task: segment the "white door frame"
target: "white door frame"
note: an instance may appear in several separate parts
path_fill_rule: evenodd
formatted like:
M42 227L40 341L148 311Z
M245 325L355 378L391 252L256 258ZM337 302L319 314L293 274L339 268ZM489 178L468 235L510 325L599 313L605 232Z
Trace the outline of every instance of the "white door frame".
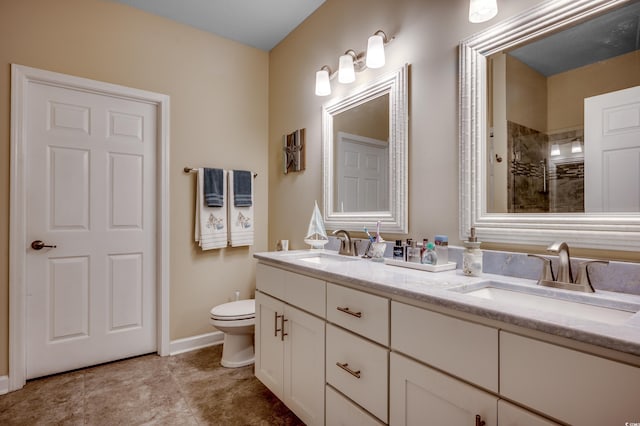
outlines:
M156 254L157 292L157 351L162 356L169 355L169 177L169 96L108 83L12 64L11 119L10 201L9 270L9 391L21 389L26 382L26 251L27 243L26 232L26 181L26 126L25 119L28 106L26 97L28 85L33 82L59 87L154 104L157 108L157 225L158 245Z

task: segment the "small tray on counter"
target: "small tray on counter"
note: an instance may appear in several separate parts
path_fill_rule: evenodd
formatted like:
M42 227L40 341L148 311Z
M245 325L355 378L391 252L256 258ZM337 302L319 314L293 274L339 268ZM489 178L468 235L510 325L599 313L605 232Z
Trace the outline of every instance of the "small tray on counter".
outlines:
M383 263L390 265L431 272L441 272L456 269L456 262L448 262L445 264L438 265L426 264L422 264L391 259L385 258Z

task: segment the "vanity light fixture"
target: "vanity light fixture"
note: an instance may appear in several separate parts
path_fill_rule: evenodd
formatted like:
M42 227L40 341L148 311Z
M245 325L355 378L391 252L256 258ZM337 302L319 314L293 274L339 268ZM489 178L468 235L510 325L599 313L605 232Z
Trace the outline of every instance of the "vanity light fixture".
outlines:
M388 43L386 35L382 30L378 30L374 35L370 36L368 40L366 58L366 65L368 68L375 69L383 67L385 64L385 58L384 45Z
M388 38L384 31L378 29L368 40L367 51L359 53L351 49L347 50L344 54L339 57L339 66L337 72L332 72L330 67L326 65L322 66L316 73L315 95L320 96L326 96L331 94L330 80L337 74L339 82L345 84L351 83L355 81L355 73L360 72L368 68L382 68L385 64L385 57L384 46L393 40L394 37Z
M571 150L572 153L581 153L582 151L582 145L580 139L576 139L572 141Z
M498 11L497 4L497 0L470 0L469 15L469 21L472 23L480 23L485 22L495 17Z
M551 147L550 155L553 156L559 156L560 154L560 148L558 144L552 144Z
M355 81L355 70L354 65L358 60L357 55L354 50L349 50L345 52L345 54L340 56L339 59L338 82L345 84L351 83Z
M332 73L330 68L325 65L320 70L316 72L316 83L315 94L318 96L328 96L331 92L330 81L330 77Z

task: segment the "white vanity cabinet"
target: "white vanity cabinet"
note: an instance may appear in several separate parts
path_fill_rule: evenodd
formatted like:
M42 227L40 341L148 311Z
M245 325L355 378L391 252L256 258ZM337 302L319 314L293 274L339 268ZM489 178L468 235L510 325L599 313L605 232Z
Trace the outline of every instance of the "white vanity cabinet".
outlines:
M325 342L325 319L307 312L317 312L324 315L325 297L325 282L320 280L263 265L258 265L256 292L256 334L255 375L263 383L303 421L308 425L324 425L325 395L325 377L324 364ZM268 295L268 291L276 293L278 298Z
M595 348L590 354L588 344L578 350L558 345L562 340L536 331L517 328L470 315L456 315L456 311L398 298L390 293L370 294L366 288L356 289L258 263L256 291L256 376L308 425L452 425L549 426L558 424L610 425L640 422L640 367L604 358L602 350Z

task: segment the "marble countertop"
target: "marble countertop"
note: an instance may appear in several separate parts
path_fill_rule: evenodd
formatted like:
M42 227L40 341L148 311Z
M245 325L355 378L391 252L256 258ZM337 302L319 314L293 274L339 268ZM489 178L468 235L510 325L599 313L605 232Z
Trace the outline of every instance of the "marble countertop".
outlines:
M435 273L394 266L359 258L345 258L331 251L315 250L288 251L255 253L254 257L266 264L283 267L320 278L330 282L346 283L364 290L371 289L383 293L392 299L396 296L434 305L570 339L581 342L640 356L640 301L640 296L605 291L589 294L566 290L549 289L538 286L534 280L485 273L479 277L466 277L459 269ZM482 298L464 292L481 287L488 281L541 293L553 294L569 301L576 300L614 307L635 308L636 313L616 323L608 323L584 315L580 316L572 315L561 309L514 306L510 303ZM320 254L321 259L309 259Z

